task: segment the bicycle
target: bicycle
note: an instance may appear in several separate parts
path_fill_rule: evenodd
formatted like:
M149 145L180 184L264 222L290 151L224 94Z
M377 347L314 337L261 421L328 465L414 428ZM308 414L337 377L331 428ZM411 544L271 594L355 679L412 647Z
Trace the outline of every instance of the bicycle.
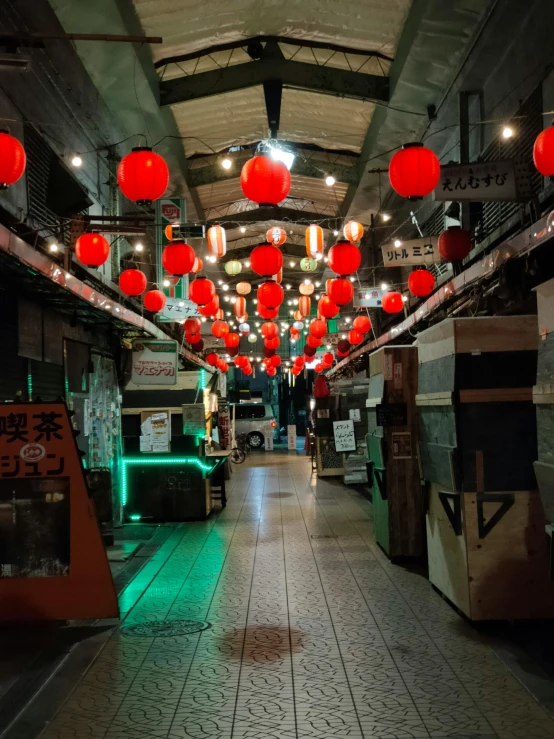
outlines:
M239 434L235 440L235 445L231 449L229 460L235 464L240 464L244 462L246 458L247 454L247 440L245 434Z

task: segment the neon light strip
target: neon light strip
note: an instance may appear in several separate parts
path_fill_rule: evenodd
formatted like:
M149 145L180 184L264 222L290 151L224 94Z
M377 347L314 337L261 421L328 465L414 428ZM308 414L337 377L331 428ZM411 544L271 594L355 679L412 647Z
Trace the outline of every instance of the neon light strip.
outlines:
M212 472L216 465L210 466L205 464L197 458L193 457L169 457L165 456L161 457L125 457L121 459L121 474L120 478L122 506L125 507L128 500L128 481L127 468L130 464L134 466L141 465L193 465L207 473Z

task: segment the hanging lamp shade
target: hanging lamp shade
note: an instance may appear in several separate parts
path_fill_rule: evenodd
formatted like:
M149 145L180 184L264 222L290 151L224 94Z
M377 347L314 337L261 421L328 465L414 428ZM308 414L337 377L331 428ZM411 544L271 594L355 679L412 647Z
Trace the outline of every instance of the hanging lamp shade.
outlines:
M231 260L226 262L224 268L226 273L231 276L235 276L239 274L242 270L242 263L237 260Z
M241 371L247 376L249 376L253 374L253 369L251 365L249 364Z
M100 234L96 233L85 233L78 238L75 245L75 252L79 261L89 267L97 268L106 262L109 256L110 248L108 241Z
M229 324L225 321L221 320L217 320L212 324L211 331L213 336L217 338L222 338L228 334L230 329Z
M450 262L460 261L467 257L471 250L471 240L468 232L459 226L451 226L441 233L438 239L439 252L443 260Z
M309 296L302 295L299 300L299 310L302 315L306 317L310 315L311 307L311 300Z
M330 352L326 352L323 357L323 361L328 365L330 366L333 364L334 360L334 355Z
M249 336L248 334L247 341L252 344L253 344L257 342L258 338L255 334L250 334Z
M199 310L200 314L206 317L215 317L219 309L219 296L215 294L210 302L203 306L199 306Z
M360 315L355 318L353 322L353 329L363 334L367 333L371 328L371 322L368 316L364 315Z
M289 170L283 162L275 160L268 156L262 155L257 155L245 163L242 169L240 177L241 187L246 198L261 205L276 205L285 199L289 194L291 183L291 178Z
M278 336L270 338L265 338L264 341L264 346L269 349L276 349L278 348L280 344L280 340Z
M346 339L340 339L337 345L337 350L344 355L347 354L350 350L351 346L348 340Z
M136 147L120 161L117 171L117 178L119 186L122 192L128 199L141 205L146 205L162 197L166 190L169 182L169 171L165 160L148 147Z
M273 322L266 322L262 325L260 333L263 337L269 339L273 338L277 336L279 332L279 328L277 324Z
M268 320L272 320L278 316L279 312L279 307L272 308L268 308L260 302L258 300L257 307L257 312L260 317Z
M185 338L186 340L189 344L193 345L201 341L201 335L198 333L193 333L185 331Z
M395 153L389 165L389 177L392 188L400 195L411 200L418 200L431 193L436 187L440 178L440 163L434 152L419 143L411 143L403 146L401 150Z
M299 367L303 367L305 363L305 361L303 357L301 356L297 356L294 360L294 364Z
M353 242L359 242L362 238L364 233L364 229L361 223L354 221L350 221L344 226L343 231L345 237L348 241Z
M235 347L229 347L227 348L227 352L230 357L235 357L238 355L239 351L239 347L238 345Z
M224 337L224 343L227 348L234 348L239 346L240 338L238 334L233 332L229 332Z
M318 312L322 317L327 319L331 319L338 315L340 309L328 296L324 295L318 302Z
M259 275L269 277L275 275L281 270L283 263L283 258L282 253L277 247L270 244L261 244L253 249L250 256L252 270Z
M205 306L212 300L216 293L215 286L212 281L204 277L198 277L189 284L189 299L200 306Z
M354 296L354 286L350 280L343 278L336 278L330 280L327 288L328 298L337 306L341 307L346 305L352 301Z
M218 224L210 227L207 232L208 252L213 257L220 258L226 255L226 233L224 228Z
M154 313L160 312L165 307L166 303L166 297L164 293L160 290L151 290L146 292L143 299L144 307L148 310Z
M337 357L343 358L347 356L348 356L349 352L348 351L342 352L337 349L337 351L336 353Z
M267 242L275 246L279 246L285 243L287 237L286 232L283 228L275 227L269 229L266 234L266 238Z
M355 245L348 241L340 241L329 249L328 258L328 265L332 271L341 276L351 275L357 271L361 263L361 255L360 251Z
M318 224L311 224L306 230L306 251L308 258L314 258L315 260L316 255L323 255L324 239L323 229Z
M303 295L304 295L308 296L313 294L315 288L314 287L313 283L309 282L310 283L301 283L299 286L299 292Z
M201 330L201 325L202 327L201 321L197 318L193 317L185 320L184 327L185 331L191 334L199 334Z
M312 348L316 348L316 349L320 347L322 342L322 339L315 336L311 334L309 334L306 338L306 343L308 346Z
M24 148L20 141L4 130L0 130L0 189L5 189L19 180L25 171L26 163L26 156Z
M416 269L408 276L408 289L415 297L428 297L432 292L435 285L435 277L426 269Z
M145 290L147 286L147 277L142 271L135 269L127 269L120 274L119 279L119 286L122 292L129 297L135 297L141 295Z
M314 272L317 268L317 262L314 258L310 257L303 257L300 262L300 267L302 271L307 272Z
M194 264L191 270L191 274L196 274L202 270L203 268L203 261L200 257L196 256Z
M356 345L360 344L363 340L364 336L362 333L360 333L353 329L348 332L348 340L351 345Z
M325 320L321 319L314 319L310 325L310 329L309 330L311 335L319 338L323 338L327 332L327 324Z
M545 177L552 179L554 178L554 126L550 126L539 134L535 141L533 151L533 159L536 169Z
M173 241L164 247L162 254L162 264L165 270L171 275L179 277L189 273L193 268L196 257L195 253L192 247L183 241Z
M239 296L235 299L234 306L234 312L236 317L239 318L245 315L246 311L246 300L243 296Z
M223 373L224 373L228 372L229 366L224 360L220 360L222 361L218 364L218 369Z
M260 286L257 291L257 296L258 300L263 305L270 309L278 308L284 300L284 292L282 287L274 281L269 280L263 283Z
M393 291L384 294L382 300L382 307L384 311L391 314L395 314L401 312L404 304L401 293Z
M242 296L247 295L251 292L252 288L251 284L247 282L244 281L240 281L236 286L236 290L238 294Z
M239 355L235 360L234 362L235 366L240 367L238 368L243 368L249 364L249 361L247 356L243 355Z

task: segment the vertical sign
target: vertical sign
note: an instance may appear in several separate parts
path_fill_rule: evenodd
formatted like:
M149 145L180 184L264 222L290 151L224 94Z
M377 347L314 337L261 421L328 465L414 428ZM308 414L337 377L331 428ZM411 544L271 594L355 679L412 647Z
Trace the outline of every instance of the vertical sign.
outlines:
M157 261L157 276L160 287L168 297L177 298L181 298L188 297L188 276L177 278L168 275L168 278L172 284L168 287L163 287L163 280L165 275L161 259L164 246L170 243L165 234L165 227L176 222L181 223L186 222L186 201L181 198L164 198L156 201L157 245L156 243Z
M288 450L296 451L296 425L287 425L287 434Z

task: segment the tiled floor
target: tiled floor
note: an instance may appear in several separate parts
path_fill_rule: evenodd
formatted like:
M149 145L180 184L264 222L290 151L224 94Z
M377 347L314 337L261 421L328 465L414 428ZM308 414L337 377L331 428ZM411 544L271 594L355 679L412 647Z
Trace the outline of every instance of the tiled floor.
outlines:
M309 462L301 456L267 454L252 458L235 470L226 511L205 523L183 524L181 537L165 565L126 616L126 624L155 619L203 619L213 627L196 635L168 638L136 638L116 632L43 735L41 739L316 739L433 737L523 739L554 738L554 722L505 667L486 642L437 596L424 578L390 564L373 542L370 504L353 491L311 476Z

